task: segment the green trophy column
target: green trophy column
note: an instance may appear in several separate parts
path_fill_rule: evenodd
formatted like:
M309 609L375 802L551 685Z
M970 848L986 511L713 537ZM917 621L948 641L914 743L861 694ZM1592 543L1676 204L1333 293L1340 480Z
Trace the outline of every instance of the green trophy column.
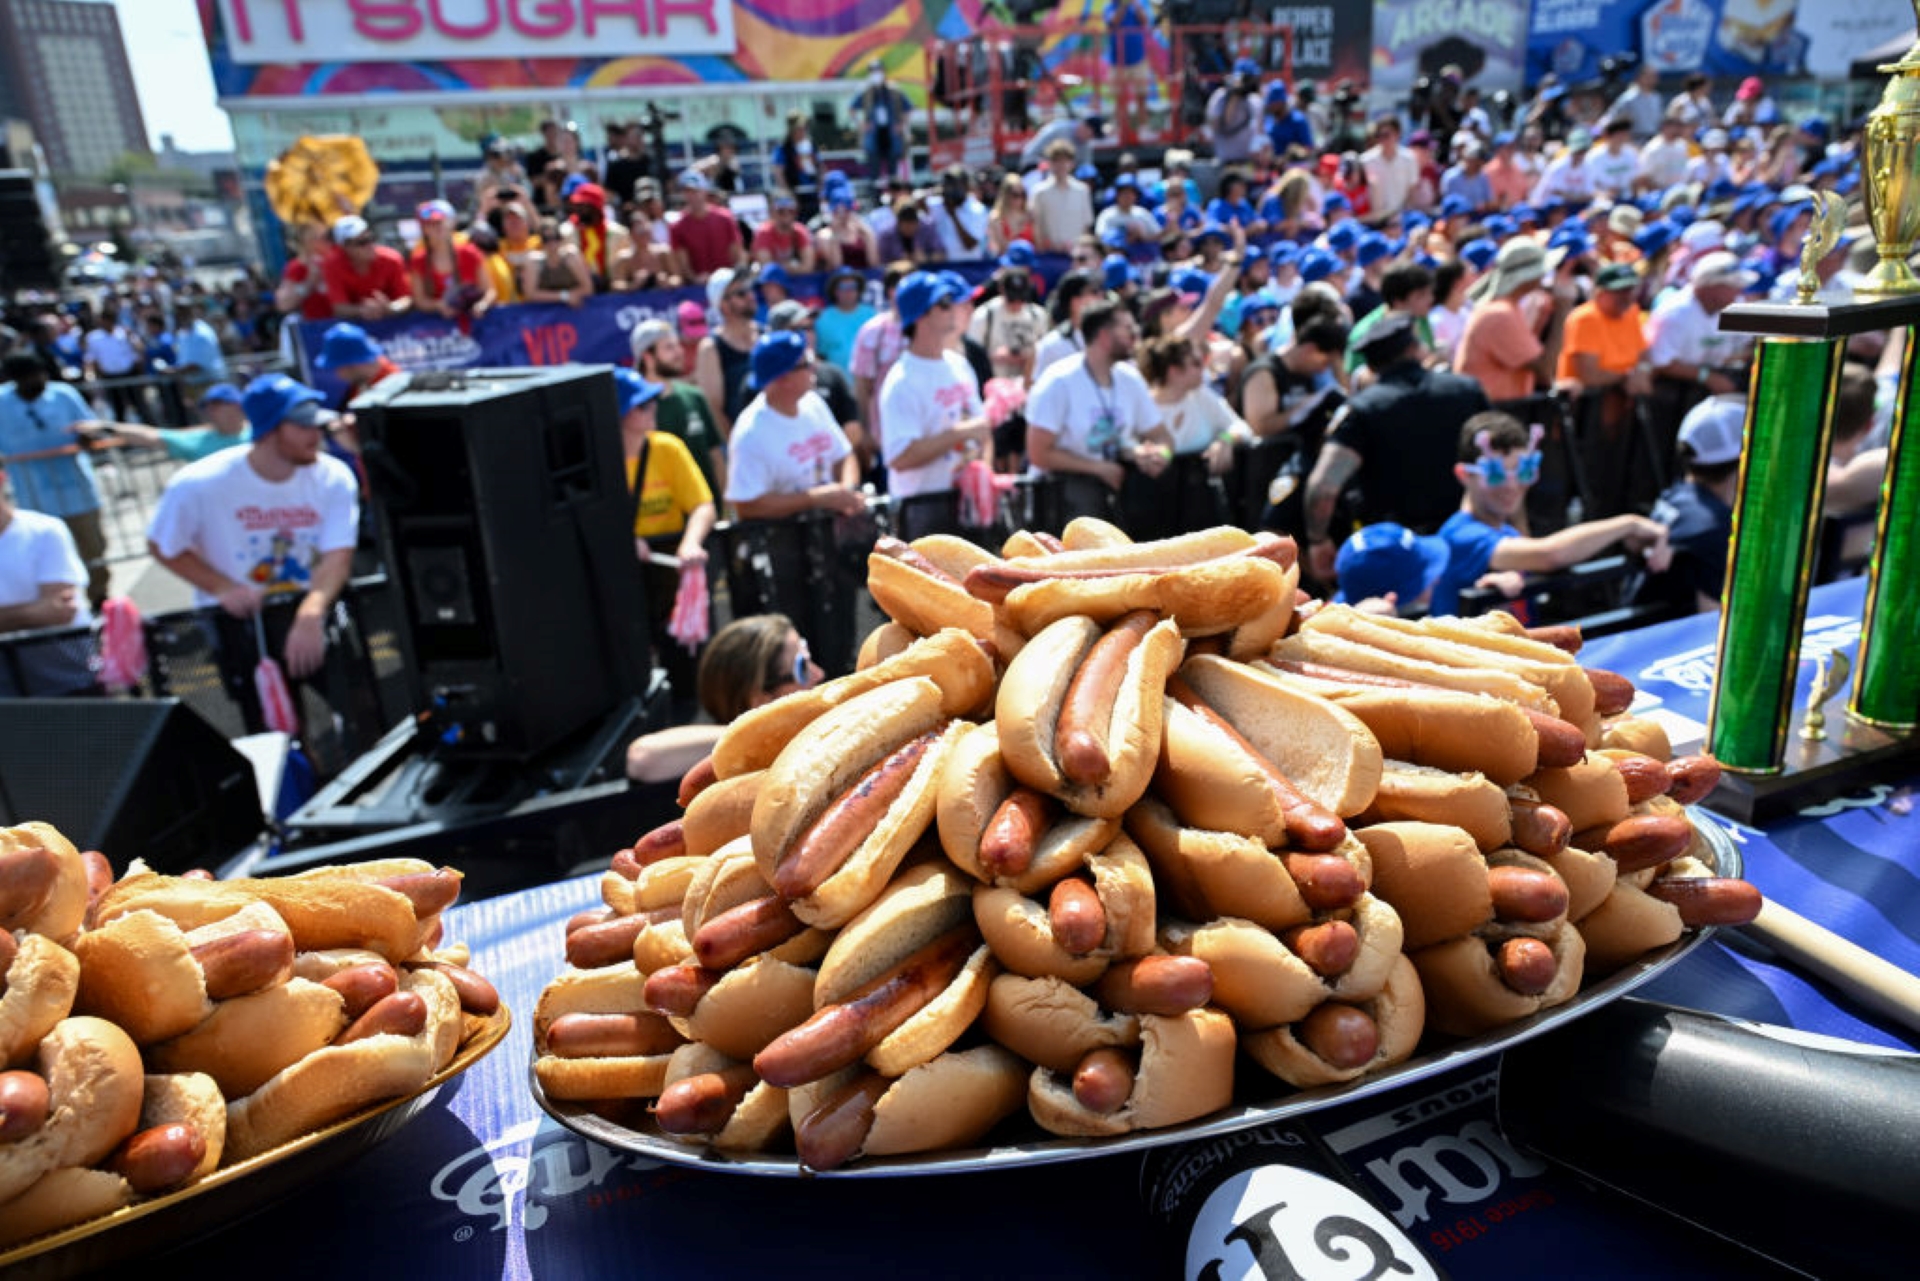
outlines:
M1799 644L1807 606L1830 448L1831 409L1840 371L1841 344L1833 341L1766 338L1757 343L1719 634L1717 672L1710 705L1707 748L1726 768L1747 773L1773 773L1781 769L1797 674Z
M1920 717L1920 585L1920 471L1920 459L1914 459L1914 418L1920 411L1920 331L1909 327L1900 378L1900 396L1889 441L1887 469L1883 483L1855 683L1848 709L1853 716L1883 728L1910 729Z

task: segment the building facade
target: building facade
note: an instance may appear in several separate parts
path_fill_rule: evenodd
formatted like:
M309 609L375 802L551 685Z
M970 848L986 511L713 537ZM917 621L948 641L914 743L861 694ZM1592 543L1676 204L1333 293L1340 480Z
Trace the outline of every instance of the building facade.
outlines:
M59 176L99 177L126 153L151 153L116 10L111 3L76 0L0 0L0 117L15 116L30 121L52 171Z

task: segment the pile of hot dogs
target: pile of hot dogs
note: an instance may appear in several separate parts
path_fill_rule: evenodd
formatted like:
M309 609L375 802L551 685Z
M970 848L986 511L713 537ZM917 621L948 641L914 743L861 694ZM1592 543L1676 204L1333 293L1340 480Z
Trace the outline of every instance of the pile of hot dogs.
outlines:
M794 1151L809 1168L973 1143L1021 1106L1054 1135L1107 1135L1192 1121L1230 1103L1238 1051L1297 1088L1350 1080L1411 1056L1425 1031L1469 1036L1570 999L1583 982L1702 925L1750 920L1760 899L1746 882L1717 877L1683 806L1712 790L1719 768L1707 758L1674 759L1657 725L1628 716L1629 682L1577 664L1577 635L1528 635L1511 617L1403 622L1305 600L1289 540L1226 528L1140 545L1103 522L1075 522L1060 540L1018 533L999 557L945 536L879 546L870 561L869 587L892 621L868 638L856 673L748 712L681 784L684 815L619 852L603 880L604 905L567 924L567 970L545 990L535 1016L536 1074L547 1096L720 1151Z
M282 879L216 881L202 874L172 878L137 867L117 881L100 853L80 853L54 827L31 823L0 830L0 1247L191 1186L202 1178L385 1100L419 1091L499 1009L498 994L465 966L465 945L443 946L441 913L459 896L460 873L407 858L321 869Z

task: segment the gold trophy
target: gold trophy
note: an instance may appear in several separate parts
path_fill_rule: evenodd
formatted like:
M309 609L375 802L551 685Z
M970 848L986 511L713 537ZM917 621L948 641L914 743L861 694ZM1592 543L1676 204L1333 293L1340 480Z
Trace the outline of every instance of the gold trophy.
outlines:
M1920 292L1920 282L1907 262L1920 236L1920 41L1899 62L1878 68L1892 77L1866 126L1864 146L1865 193L1869 221L1878 245L1879 262L1854 293L1864 298L1890 297ZM1916 0L1916 13L1920 16L1920 0Z

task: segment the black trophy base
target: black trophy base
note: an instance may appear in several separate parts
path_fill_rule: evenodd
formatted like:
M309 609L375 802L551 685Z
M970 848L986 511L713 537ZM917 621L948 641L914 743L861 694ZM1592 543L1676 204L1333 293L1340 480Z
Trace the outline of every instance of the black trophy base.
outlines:
M1855 720L1839 710L1835 699L1836 711L1827 718L1825 739L1810 741L1800 736L1804 708L1797 706L1781 772L1761 775L1725 771L1720 785L1702 802L1707 808L1748 826L1764 826L1834 798L1862 792L1875 785L1920 772L1920 731L1881 729Z

